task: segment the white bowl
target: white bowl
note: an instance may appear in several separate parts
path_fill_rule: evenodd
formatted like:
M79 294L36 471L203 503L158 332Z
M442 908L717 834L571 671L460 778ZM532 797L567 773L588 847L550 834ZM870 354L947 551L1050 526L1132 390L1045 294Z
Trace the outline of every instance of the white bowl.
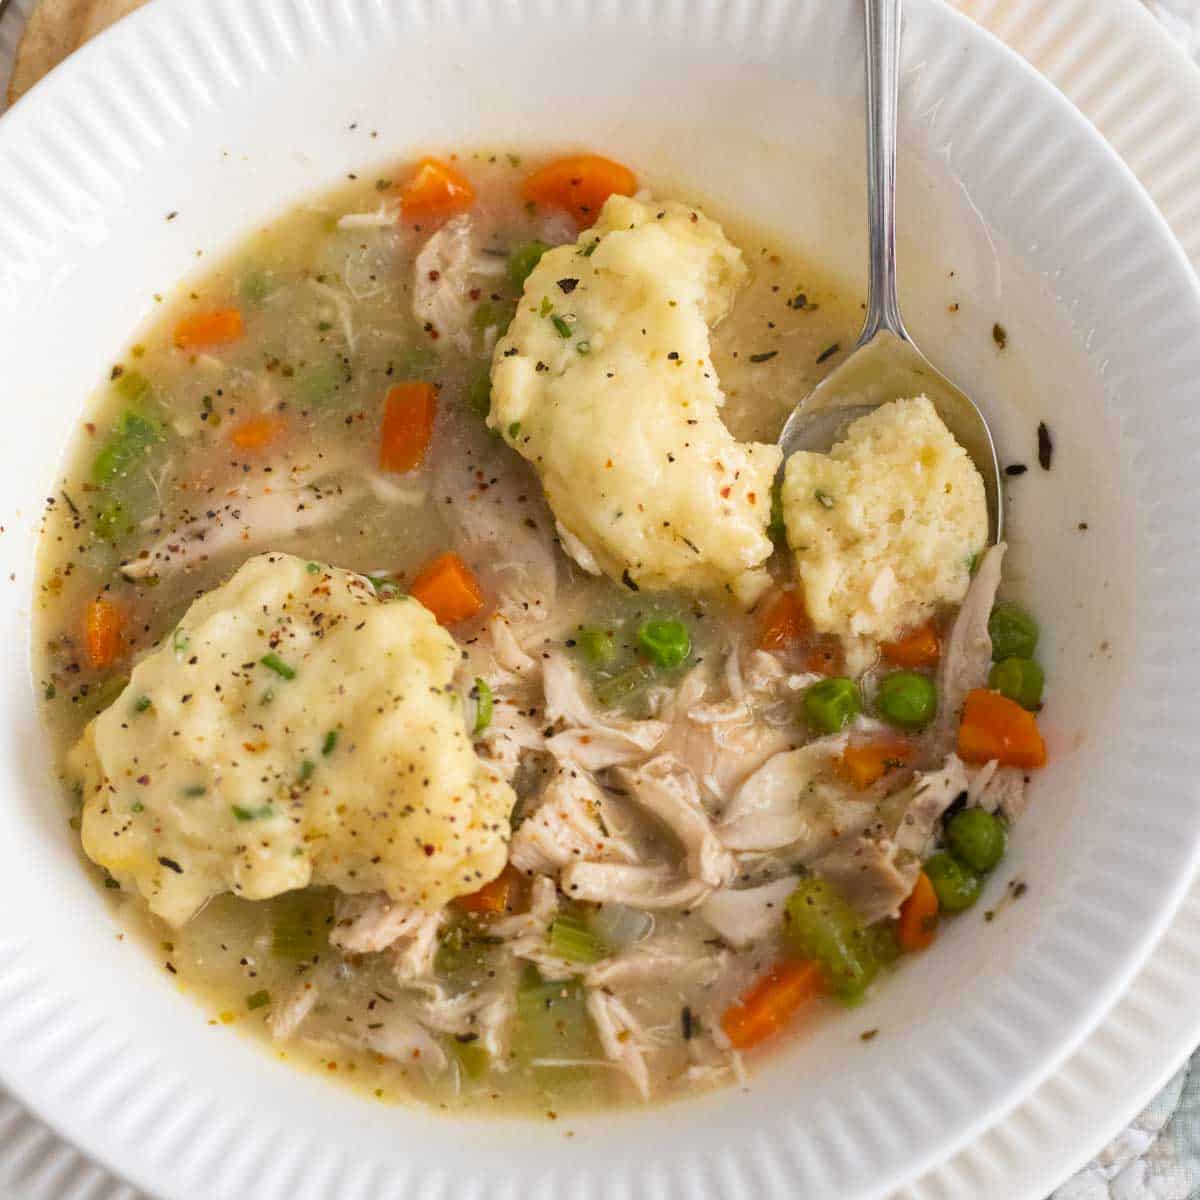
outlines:
M858 288L863 278L860 15L857 0L520 3L378 0L160 0L74 56L0 122L0 378L8 401L0 453L0 571L11 579L0 622L16 670L0 703L0 1078L64 1134L150 1192L173 1197L372 1200L377 1197L863 1197L887 1194L1019 1101L1097 1023L1151 948L1190 880L1200 847L1195 534L1194 487L1200 440L1192 393L1200 373L1200 292L1167 228L1121 163L1062 97L995 41L930 0L912 0L905 32L901 244L905 312L920 343L983 403L1006 461L1036 463L1035 426L1045 418L1058 448L1049 474L1034 466L1010 488L1011 575L1039 612L1051 690L1044 722L1053 756L986 899L858 1009L829 1020L767 1059L747 1087L679 1105L547 1123L452 1121L421 1110L381 1106L283 1064L208 1020L140 946L122 941L81 867L48 771L27 664L33 553L38 514L79 407L165 288L271 216L345 174L439 145L582 144L610 152L687 195L757 218ZM982 918L1015 876L1030 889L988 924ZM993 323L1006 326L1008 349L993 345Z

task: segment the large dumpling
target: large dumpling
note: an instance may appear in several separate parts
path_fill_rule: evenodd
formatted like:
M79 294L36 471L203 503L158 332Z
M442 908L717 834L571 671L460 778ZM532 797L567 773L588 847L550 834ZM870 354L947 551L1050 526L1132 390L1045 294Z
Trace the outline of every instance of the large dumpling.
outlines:
M710 356L709 329L726 315L747 273L740 253L714 221L679 203L646 203L614 195L577 243L549 250L528 278L516 317L494 352L490 422L536 468L568 551L584 566L636 588L730 592L747 604L766 587L772 482L781 458L777 446L736 442L718 416L724 399Z
M383 603L362 576L281 554L251 558L227 583L195 601L173 634L138 664L123 695L89 725L71 757L83 785L82 839L85 852L123 884L140 890L152 911L175 925L187 921L209 898L226 891L259 900L311 884L332 885L346 892L384 891L396 900L430 908L477 888L500 872L506 859L513 791L475 755L451 681L460 658L457 646L423 606L409 598Z
M983 480L965 450L955 440L927 397L893 401L854 421L828 455L801 451L788 458L781 498L788 540L794 555L808 613L817 629L851 639L888 640L928 618L939 606L960 604L967 592L973 560L987 542L988 520Z

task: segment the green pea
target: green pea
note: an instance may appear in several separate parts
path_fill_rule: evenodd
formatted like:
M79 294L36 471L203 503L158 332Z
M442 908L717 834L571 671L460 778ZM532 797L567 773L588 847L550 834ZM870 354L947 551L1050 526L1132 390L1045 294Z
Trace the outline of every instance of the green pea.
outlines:
M947 852L937 852L926 861L923 868L933 887L938 900L940 910L949 913L960 912L970 907L977 901L982 889L982 879L980 875Z
M1044 687L1044 671L1035 659L1012 657L993 663L989 674L988 686L1027 709L1034 710L1040 705Z
M810 725L819 732L832 734L839 731L861 712L861 698L857 685L849 678L829 678L812 685L805 691L802 702L805 716Z
M989 872L999 863L1005 851L1006 837L1004 826L1000 819L979 807L970 807L957 812L946 825L946 841L952 853L959 861L977 872Z
M614 633L610 630L595 626L582 627L576 637L576 645L585 662L591 667L603 667L612 665L617 658L617 648Z
M912 671L898 671L888 675L880 682L876 698L876 706L880 716L890 723L906 730L920 730L929 724L936 714L938 701L936 685L928 677Z
M543 254L551 247L540 241L534 240L529 242L517 244L510 253L508 260L508 274L511 282L518 291L522 290L528 277L537 265Z
M472 381L467 388L466 397L467 406L482 419L486 419L490 413L491 399L491 385L490 374L489 370L482 370Z
M681 665L691 652L690 632L681 620L670 618L645 620L639 627L636 635L637 644L657 667L671 669Z
M992 644L992 658L999 661L1009 658L1032 658L1037 645L1039 633L1038 623L1020 606L1012 602L1001 602L994 606L988 620L988 631Z

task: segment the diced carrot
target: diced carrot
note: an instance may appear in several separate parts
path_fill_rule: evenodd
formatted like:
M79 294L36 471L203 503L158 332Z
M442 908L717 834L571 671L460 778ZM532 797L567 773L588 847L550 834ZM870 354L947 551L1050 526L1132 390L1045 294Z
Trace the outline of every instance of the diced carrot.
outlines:
M940 654L940 642L932 621L908 631L895 641L885 642L881 645L882 657L890 664L901 667L910 668L929 667L937 664Z
M525 179L520 192L524 200L565 210L588 226L594 222L607 199L614 194L630 196L637 190L637 178L627 167L598 155L576 155L557 160L537 170Z
M438 159L427 157L419 160L414 174L403 188L401 195L402 217L407 222L425 222L441 220L465 211L473 205L476 193L470 182L452 166Z
M190 314L176 324L174 332L174 344L178 349L195 350L229 344L240 339L245 329L241 312L237 308Z
M760 621L759 648L766 650L784 649L811 633L811 625L801 599L795 590L789 589L779 593L766 608Z
M233 428L230 433L230 439L237 448L246 451L258 451L266 448L280 438L287 429L287 423L282 417L272 414L263 414L246 418Z
M483 596L478 584L469 567L455 553L449 552L437 557L421 571L411 585L410 594L432 612L441 625L450 625L465 620L477 614L483 606Z
M975 689L967 695L958 737L958 752L963 761L980 764L996 759L1001 765L1028 769L1043 767L1046 762L1046 748L1034 715L1007 697L986 689Z
M750 1049L782 1029L803 1003L819 995L824 988L821 970L814 961L781 960L775 964L767 974L757 981L739 1001L726 1010L721 1019L722 1028L735 1049Z
M898 738L884 738L880 740L848 745L840 758L841 773L858 789L865 789L878 781L889 771L907 763L913 755L913 748L910 743Z
M492 915L517 912L524 889L524 878L519 870L509 862L497 877L475 892L458 897L455 902L460 909L469 913L480 915Z
M99 669L111 667L119 656L122 648L122 636L123 614L117 605L103 598L98 598L88 603L85 614L85 648L88 665Z
M437 405L437 387L427 382L413 381L392 386L386 395L380 443L379 464L382 470L393 472L407 472L421 465L431 440Z
M898 938L903 951L913 952L925 949L932 944L936 934L939 906L936 894L929 877L923 871L919 874L913 890L901 906L898 930Z

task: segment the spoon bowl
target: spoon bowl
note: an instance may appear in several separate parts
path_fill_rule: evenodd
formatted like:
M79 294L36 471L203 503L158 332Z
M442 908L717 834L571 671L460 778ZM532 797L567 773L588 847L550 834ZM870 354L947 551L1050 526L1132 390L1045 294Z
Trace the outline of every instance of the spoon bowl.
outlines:
M797 450L827 453L842 436L850 423L888 401L926 395L957 442L967 451L982 476L987 503L991 541L998 541L1002 533L1003 511L999 483L999 465L991 433L983 415L970 398L934 367L907 337L882 327L865 341L861 340L855 350L802 401L788 418L778 439L786 459Z
M854 351L797 406L784 425L778 440L785 460L797 450L828 452L852 421L891 400L927 396L949 430L972 459L984 482L991 542L1001 540L1003 519L998 459L986 419L971 399L935 368L913 343L900 314L897 289L895 241L895 196L901 0L864 0L866 68L869 247L869 287L867 315Z

